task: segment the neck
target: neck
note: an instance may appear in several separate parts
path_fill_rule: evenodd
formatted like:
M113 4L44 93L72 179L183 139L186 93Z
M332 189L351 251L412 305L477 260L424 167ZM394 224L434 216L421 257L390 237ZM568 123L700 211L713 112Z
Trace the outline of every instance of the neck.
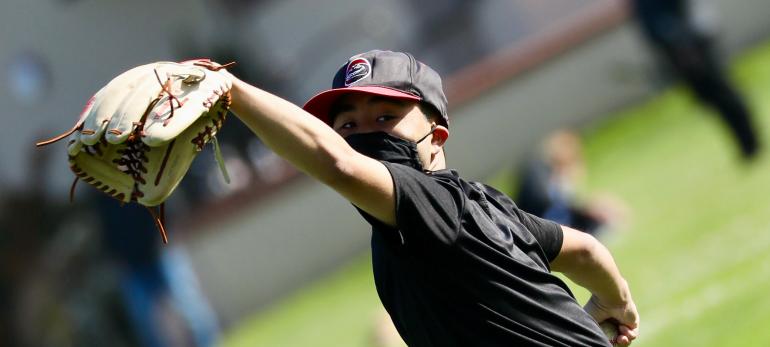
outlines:
M432 171L443 170L441 169L446 169L446 160L443 148L432 158L431 162L428 166L428 170Z

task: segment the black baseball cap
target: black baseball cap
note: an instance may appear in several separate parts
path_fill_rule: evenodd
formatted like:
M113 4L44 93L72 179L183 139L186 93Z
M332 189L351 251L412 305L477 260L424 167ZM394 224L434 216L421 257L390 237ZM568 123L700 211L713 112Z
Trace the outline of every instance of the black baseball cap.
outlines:
M352 57L339 69L335 75L331 89L319 93L306 102L303 109L329 124L329 113L332 106L337 99L343 95L350 93L363 93L399 99L424 102L434 108L441 115L444 125L448 127L447 100L443 91L441 78L437 72L423 63L418 61L409 53L378 50L373 50Z

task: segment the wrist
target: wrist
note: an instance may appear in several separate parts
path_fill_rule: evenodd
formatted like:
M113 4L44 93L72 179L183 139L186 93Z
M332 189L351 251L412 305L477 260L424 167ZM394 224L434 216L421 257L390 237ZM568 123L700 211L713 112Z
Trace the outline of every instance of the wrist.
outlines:
M244 95L245 95L246 83L241 80L233 75L229 72L226 72L231 82L230 97L231 95L231 103L230 108L233 113L240 118L239 113L244 108L243 101L247 99Z

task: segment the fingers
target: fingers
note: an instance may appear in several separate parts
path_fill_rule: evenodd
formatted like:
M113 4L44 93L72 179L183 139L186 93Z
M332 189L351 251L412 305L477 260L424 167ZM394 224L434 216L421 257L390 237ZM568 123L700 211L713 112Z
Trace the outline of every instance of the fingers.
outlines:
M594 294L584 308L590 315L599 322L604 330L603 323L611 322L617 331L610 340L613 346L628 346L638 337L639 331L639 316L634 302L630 300L622 306L618 307L608 307L602 304L600 299ZM606 336L610 335L605 331Z
M138 77L124 92L120 97L120 102L112 113L108 128L105 135L106 140L110 143L115 144L124 142L132 133L138 125L147 111L148 107L158 95L162 87L155 77L156 66L147 66Z
M74 156L78 154L81 150L83 144L80 140L80 133L76 132L69 136L71 137L69 138L67 151L69 156Z
M87 145L93 145L101 139L114 115L120 108L126 97L135 87L136 81L141 79L150 65L149 64L134 68L121 74L113 79L94 96L93 105L85 117L80 140Z
M617 337L613 340L613 345L622 346L629 346L638 336L638 327L635 328L634 329L622 324L618 326L618 333Z

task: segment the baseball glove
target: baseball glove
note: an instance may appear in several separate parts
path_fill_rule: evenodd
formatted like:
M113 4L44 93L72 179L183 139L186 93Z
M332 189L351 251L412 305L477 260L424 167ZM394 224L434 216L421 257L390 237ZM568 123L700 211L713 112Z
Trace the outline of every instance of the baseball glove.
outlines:
M36 144L41 147L69 136L68 149L69 166L76 176L70 191L71 200L75 186L79 178L123 203L134 202L147 206L166 244L167 239L163 223L163 203L175 189L188 170L193 159L210 140L214 143L216 156L227 180L215 136L223 124L230 104L231 78L224 68L230 64L222 65L202 59L179 63L169 62L156 62L137 67L120 74L94 95L88 102L75 126L69 132ZM159 206L159 212L154 211L154 206Z

